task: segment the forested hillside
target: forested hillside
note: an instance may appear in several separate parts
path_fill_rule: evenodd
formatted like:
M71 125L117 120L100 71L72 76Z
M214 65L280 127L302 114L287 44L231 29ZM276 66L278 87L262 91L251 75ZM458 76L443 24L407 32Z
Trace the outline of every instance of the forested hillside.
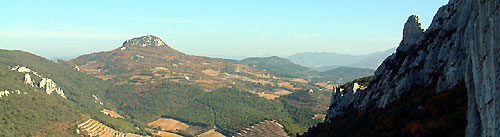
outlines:
M105 90L108 84L102 80L78 71L66 66L59 65L53 61L28 53L20 51L14 51L0 50L0 89L3 95L0 99L0 107L2 107L0 114L1 119L0 126L0 134L8 136L48 136L53 135L76 136L76 123L86 118L93 117L109 125L131 132L138 132L130 122L112 119L100 113L100 109L109 107L107 100L101 97L105 94ZM40 75L42 78L50 79L57 84L57 88L63 89L65 98L55 94L47 95L46 90L47 86L42 88L39 83L44 79L38 79L34 74ZM26 74L30 74L33 84L25 84L26 80ZM93 99L92 95L100 96L100 100L104 105L99 104ZM15 69L17 67L30 69L28 73L22 73L21 70ZM8 96L4 91L10 91Z

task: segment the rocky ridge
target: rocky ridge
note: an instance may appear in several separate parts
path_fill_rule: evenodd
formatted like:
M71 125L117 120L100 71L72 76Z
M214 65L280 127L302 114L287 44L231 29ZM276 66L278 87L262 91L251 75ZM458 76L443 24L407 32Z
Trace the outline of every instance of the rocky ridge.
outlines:
M21 73L25 73L24 79L24 83L33 87L38 87L46 90L44 91L49 95L55 92L57 94L64 98L66 98L66 97L63 90L59 87L57 85L52 79L42 77L42 76L35 71L33 71L27 67L17 66L11 68L12 71L16 71ZM37 85L34 78L33 80L30 74L32 74L36 77L32 77L38 79L39 83Z
M389 103L394 101L417 87L433 87L436 94L444 90L453 87L461 82L465 82L467 86L468 98L468 105L467 116L468 124L466 132L466 136L500 136L500 121L498 117L500 109L499 103L500 77L499 73L500 55L500 38L498 29L500 28L499 19L500 2L496 0L451 0L448 4L440 8L435 16L430 27L426 30L421 27L418 17L414 15L410 16L404 28L403 39L396 52L385 60L375 73L374 79L366 90L346 90L334 92L326 122L331 122L336 117L348 114L354 111L361 111L373 106L383 108Z

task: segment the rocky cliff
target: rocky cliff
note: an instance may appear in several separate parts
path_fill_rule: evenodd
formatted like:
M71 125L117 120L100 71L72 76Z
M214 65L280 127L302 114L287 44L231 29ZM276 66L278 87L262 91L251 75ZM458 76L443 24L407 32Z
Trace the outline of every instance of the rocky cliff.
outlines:
M466 136L500 136L500 120L498 116L500 109L500 77L499 73L500 55L500 27L499 18L500 0L451 0L448 4L440 8L435 16L429 28L426 30L421 27L418 17L414 15L410 16L404 27L403 39L397 49L396 53L387 58L376 71L373 80L367 89L354 92L350 90L338 91L333 94L332 103L328 112L326 122L335 122L335 118L376 107L381 109L386 107L388 103L397 102L402 96L412 92L421 87L429 87L436 95L461 83L466 83L468 105L467 116L468 123L466 132Z
M148 36L139 37L127 40L123 44L124 47L137 46L142 47L151 46L156 47L163 46L167 46L161 39L155 36L151 35L146 35Z

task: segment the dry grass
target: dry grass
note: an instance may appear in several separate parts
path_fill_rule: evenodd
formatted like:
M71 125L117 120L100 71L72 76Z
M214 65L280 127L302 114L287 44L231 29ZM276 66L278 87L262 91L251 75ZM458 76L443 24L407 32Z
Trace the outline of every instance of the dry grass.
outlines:
M333 90L333 85L329 84L325 82L320 82L322 83L314 83L314 84L322 87L329 90Z
M252 82L257 83L259 83L263 85L268 84L270 84L274 86L274 85L271 81L261 80L252 80Z
M317 82L319 83L314 83L314 84L322 87L326 87L328 84L325 82Z
M211 84L220 83L218 81L212 80L195 80L196 83L204 83Z
M278 91L274 92L274 94L282 96L285 95L287 95L293 93L287 90L281 89Z
M273 100L278 97L280 96L278 95L272 94L260 92L260 93L257 94L261 97L267 98L265 99Z
M202 70L202 73L206 75L214 77L212 76L218 76L220 73L219 72L212 69L204 69L206 70Z
M151 133L154 135L164 137L183 137L183 136L173 133L161 131L156 132L158 133Z
M206 132L199 135L197 136L200 137L225 137L224 135L212 129L213 130L210 130Z
M271 78L269 75L259 74L247 71L244 71L247 73L255 76L261 78Z
M281 96L291 94L292 92L282 89L279 90L275 92L271 92L265 91L267 92L261 92L249 91L249 92L257 94L261 97L263 97L270 100L273 100Z
M176 76L165 74L163 78L172 79L180 79L178 78L183 79L184 79L184 76Z
M113 77L109 75L96 75L96 77L106 81L107 80L114 78Z
M313 118L314 119L320 119L324 120L326 116L325 114L315 114Z
M150 76L136 75L135 75L131 77L130 76L129 80L136 79L136 78L146 80L148 80L152 78L151 76Z
M161 71L167 71L170 69L163 67L157 67L150 69L154 72Z
M104 113L104 114L109 116L113 118L125 118L117 113L117 112L105 109L104 109L100 112Z
M295 89L295 87L289 82L280 82L279 81L278 86L283 87L289 89Z
M303 79L297 78L293 78L292 81L296 82L305 83L310 82L308 81Z
M114 85L119 85L128 84L130 82L126 81L121 81L119 82L118 82Z
M78 66L81 70L82 71L89 74L99 74L101 72L100 69L97 69L99 65L97 62L98 61L90 61L88 62L84 65Z
M160 127L163 130L169 131L184 130L190 126L186 124L176 120L167 118L161 118L148 124L148 126L156 127Z

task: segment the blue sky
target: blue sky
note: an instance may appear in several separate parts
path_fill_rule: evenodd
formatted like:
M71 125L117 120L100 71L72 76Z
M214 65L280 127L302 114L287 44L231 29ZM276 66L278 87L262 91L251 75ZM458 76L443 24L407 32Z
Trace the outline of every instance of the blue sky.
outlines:
M109 0L99 1L40 1L0 0L0 49L17 49L27 51L49 58L59 58L72 57L88 53L111 50L119 47L127 39L150 34L158 36L173 48L192 55L218 56L256 56L273 55L286 56L301 52L332 52L354 54L362 54L377 51L381 51L397 46L402 36L402 27L409 15L414 14L420 15L424 27L428 27L437 9L448 2L444 0L383 0L363 1L341 0L234 0L200 1L183 0L175 1L113 1Z

